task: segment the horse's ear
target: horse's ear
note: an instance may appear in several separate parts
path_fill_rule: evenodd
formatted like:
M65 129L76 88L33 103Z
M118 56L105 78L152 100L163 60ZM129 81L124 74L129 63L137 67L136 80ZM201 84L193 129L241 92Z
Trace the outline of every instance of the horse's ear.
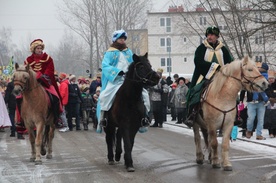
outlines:
M16 71L19 67L19 64L17 63L15 63L15 69Z
M249 59L248 55L246 55L243 60L243 65L246 65L248 63Z
M146 52L147 53L143 56L147 58L148 58L148 52Z
M139 60L139 56L138 56L135 54L133 54L133 58L134 62L138 62Z
M29 72L30 67L28 63L25 68L27 72L28 70Z

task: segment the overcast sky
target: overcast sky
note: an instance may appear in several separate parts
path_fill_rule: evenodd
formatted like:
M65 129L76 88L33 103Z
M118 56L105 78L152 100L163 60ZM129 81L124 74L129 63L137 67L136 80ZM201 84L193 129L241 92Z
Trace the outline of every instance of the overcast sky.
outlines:
M25 43L28 41L35 39L40 38L44 40L45 44L50 45L48 44L54 45L61 40L63 34L66 27L57 19L58 15L57 8L57 2L61 3L61 0L0 0L0 20L1 30L3 27L12 29L12 42L16 44L19 43ZM174 3L181 2L181 0L152 0L153 7L153 11L167 11L168 7Z

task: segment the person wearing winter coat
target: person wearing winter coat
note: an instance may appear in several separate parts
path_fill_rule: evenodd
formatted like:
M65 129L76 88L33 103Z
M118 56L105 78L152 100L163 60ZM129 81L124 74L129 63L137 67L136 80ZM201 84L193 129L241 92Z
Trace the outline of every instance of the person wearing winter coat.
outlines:
M181 77L177 80L177 86L175 90L174 94L170 102L174 104L176 110L177 116L177 120L176 124L181 124L186 118L186 96L188 91L188 87L185 84L185 78Z

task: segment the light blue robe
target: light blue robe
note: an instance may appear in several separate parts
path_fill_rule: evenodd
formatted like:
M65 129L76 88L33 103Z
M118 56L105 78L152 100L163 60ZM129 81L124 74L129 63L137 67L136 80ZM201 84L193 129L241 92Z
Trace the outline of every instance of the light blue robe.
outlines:
M100 111L102 110L104 111L108 111L111 107L115 98L115 95L123 83L124 81L124 76L118 76L119 72L123 71L125 74L128 70L129 65L133 62L132 54L133 55L132 51L128 48L122 51L119 51L119 50L112 47L105 52L104 57L102 63L102 86L99 98L97 105L97 112L98 122L101 118L100 114L101 115ZM146 89L143 89L143 93L142 93L145 106L148 112L150 109L150 102L148 93ZM101 132L99 125L98 124L97 131L97 132Z

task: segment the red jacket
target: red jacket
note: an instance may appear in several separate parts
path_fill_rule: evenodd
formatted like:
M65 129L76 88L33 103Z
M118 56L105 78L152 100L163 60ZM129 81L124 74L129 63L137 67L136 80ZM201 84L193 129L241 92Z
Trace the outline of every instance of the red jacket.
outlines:
M29 64L32 68L37 74L37 78L44 74L50 77L51 82L59 96L60 98L59 90L55 80L54 73L54 69L55 71L53 60L47 53L40 54L42 55L33 54L27 58L24 62L25 65Z
M68 87L69 83L68 79L63 79L65 80L60 81L59 90L61 96L61 100L64 107L65 106L68 104L69 91Z

